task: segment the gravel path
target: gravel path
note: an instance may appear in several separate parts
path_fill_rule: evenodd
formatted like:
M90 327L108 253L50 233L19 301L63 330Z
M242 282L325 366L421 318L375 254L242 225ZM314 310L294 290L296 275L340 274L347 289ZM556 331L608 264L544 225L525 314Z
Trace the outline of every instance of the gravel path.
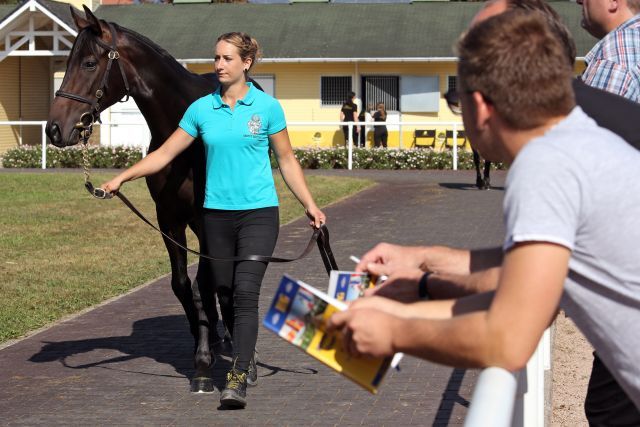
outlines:
M558 315L555 323L556 327L553 347L552 398L553 409L551 419L551 426L587 426L583 405L593 360L592 353L593 349L587 340L577 328L571 319L562 312Z

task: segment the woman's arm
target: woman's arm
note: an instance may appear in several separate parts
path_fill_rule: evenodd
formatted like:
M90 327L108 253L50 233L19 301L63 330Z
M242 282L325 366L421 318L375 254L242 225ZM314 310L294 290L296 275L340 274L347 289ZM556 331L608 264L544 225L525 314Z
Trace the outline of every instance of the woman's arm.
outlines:
M172 161L178 155L191 145L195 138L179 127L158 149L150 153L144 158L109 181L101 185L101 188L110 193L114 193L118 191L121 185L125 182L157 173Z
M270 136L270 143L275 155L285 182L294 195L304 207L307 215L312 221L312 226L319 227L326 222L326 217L322 211L317 207L307 186L302 169L293 152L287 130L286 128L281 131Z

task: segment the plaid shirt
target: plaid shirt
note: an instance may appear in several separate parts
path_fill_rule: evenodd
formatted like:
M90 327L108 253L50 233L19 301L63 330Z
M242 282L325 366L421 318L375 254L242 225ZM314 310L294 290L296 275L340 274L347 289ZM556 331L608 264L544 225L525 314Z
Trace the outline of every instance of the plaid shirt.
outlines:
M608 34L595 45L584 58L588 66L582 76L583 81L587 84L625 97L640 104L640 14L630 19Z

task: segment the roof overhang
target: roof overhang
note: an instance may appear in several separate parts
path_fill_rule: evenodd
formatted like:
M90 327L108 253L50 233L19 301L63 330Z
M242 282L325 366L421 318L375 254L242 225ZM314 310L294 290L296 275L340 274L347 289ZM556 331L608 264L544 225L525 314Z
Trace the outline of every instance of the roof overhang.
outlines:
M69 55L74 39L78 32L45 6L36 0L28 0L7 16L0 23L0 61L9 56L65 56Z

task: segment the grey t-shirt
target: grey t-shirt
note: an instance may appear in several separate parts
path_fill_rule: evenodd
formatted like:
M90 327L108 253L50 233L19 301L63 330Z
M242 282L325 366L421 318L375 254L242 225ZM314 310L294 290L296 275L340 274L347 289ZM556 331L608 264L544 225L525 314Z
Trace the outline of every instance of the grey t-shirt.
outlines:
M504 211L506 230L504 249L508 250L514 243L535 241L552 242L569 248L571 252L568 276L565 281L561 305L594 347L605 364L636 405L640 408L640 153L615 134L600 127L577 106L570 115L547 132L544 136L531 140L518 154L508 172Z

